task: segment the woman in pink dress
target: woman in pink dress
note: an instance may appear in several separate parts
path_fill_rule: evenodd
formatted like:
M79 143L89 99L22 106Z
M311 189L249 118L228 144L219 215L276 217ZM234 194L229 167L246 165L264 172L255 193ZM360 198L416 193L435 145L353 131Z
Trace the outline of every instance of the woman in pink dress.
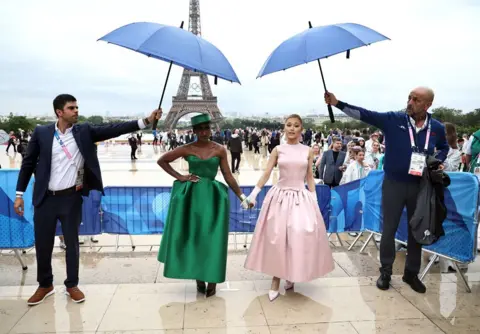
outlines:
M264 200L254 234L251 247L245 263L245 268L273 276L269 299L273 302L279 295L280 279L286 280L285 290L293 289L295 282L306 282L325 275L334 269L334 263L328 240L325 225L318 205L312 168L313 154L310 148L298 142L303 128L301 117L297 115L290 115L286 121L285 126L286 143L276 147L271 154L265 172L248 198L254 204L257 196L270 177L273 168L278 163L280 174L278 184L272 187L267 194ZM308 191L305 187L305 180L308 185Z

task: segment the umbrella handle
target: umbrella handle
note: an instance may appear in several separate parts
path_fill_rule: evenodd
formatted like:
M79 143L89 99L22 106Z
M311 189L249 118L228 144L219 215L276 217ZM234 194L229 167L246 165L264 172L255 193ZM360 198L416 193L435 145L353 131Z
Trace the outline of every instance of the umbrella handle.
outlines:
M328 105L328 112L331 123L335 123L335 121L333 113L332 107L329 103Z
M169 67L164 85L161 97L158 108L159 109L161 108L165 93L171 70L173 64L174 63L170 62ZM156 130L157 126L159 120L155 119L154 120L152 124L152 130ZM182 29L183 29L184 23L184 21L182 21L180 27Z

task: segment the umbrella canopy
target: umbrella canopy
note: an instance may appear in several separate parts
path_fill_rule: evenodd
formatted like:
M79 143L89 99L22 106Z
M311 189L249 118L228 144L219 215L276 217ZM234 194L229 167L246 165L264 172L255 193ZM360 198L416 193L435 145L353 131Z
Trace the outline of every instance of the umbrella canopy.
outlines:
M230 63L220 50L210 43L202 38L187 31L177 27L148 22L139 22L126 25L119 28L100 38L100 40L126 48L148 56L176 64L187 69L200 72L221 78L228 81L240 83L238 78Z
M315 27L307 30L292 37L285 41L276 48L269 57L258 74L257 78L261 77L268 74L280 71L316 60L324 58L340 53L381 41L390 39L389 38L369 28L359 24L351 23L344 23L331 25Z

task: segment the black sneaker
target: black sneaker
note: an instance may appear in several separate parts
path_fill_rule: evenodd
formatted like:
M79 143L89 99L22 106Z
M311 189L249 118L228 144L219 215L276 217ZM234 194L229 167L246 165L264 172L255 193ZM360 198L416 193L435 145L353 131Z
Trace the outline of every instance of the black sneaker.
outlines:
M420 281L417 275L404 275L402 278L403 282L407 283L412 289L418 293L424 293L426 292L426 288L424 284Z
M383 272L382 272L376 283L377 288L378 288L381 290L388 290L390 286L391 276L390 274Z

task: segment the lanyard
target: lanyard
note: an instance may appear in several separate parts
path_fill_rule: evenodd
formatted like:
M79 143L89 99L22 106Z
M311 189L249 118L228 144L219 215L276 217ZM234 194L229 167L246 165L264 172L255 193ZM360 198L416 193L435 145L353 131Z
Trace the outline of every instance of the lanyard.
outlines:
M57 140L59 144L62 148L65 153L65 154L70 161L72 159L72 155L71 155L63 141L60 137L57 131L58 130L55 130L54 135Z
M416 146L414 137L413 132L413 127L408 116L406 116L408 125L409 133L411 144L412 149L416 150L414 149L418 148ZM428 121L427 134L426 132L425 146L424 148L425 154L428 150L428 146L430 138L431 130L431 119L429 119ZM419 137L417 136L416 136L417 138Z

